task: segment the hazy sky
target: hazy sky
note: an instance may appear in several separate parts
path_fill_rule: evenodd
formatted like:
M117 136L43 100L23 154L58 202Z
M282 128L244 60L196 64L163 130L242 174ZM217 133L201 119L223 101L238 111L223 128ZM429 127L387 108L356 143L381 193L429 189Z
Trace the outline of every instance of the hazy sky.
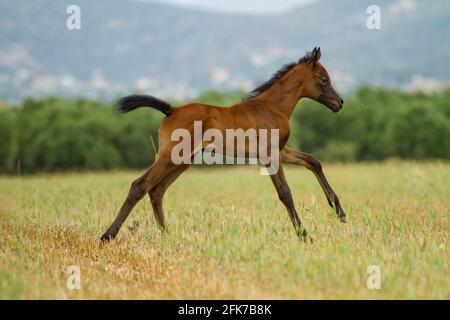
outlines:
M284 11L294 7L300 6L316 0L152 0L164 3L170 3L190 7L194 7L223 12L228 12L252 14L259 14L276 13Z

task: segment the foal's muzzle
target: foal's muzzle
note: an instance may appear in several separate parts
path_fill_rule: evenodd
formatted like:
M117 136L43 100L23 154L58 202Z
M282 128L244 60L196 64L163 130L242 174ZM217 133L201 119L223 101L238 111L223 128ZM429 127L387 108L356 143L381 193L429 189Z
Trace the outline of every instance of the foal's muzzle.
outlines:
M339 111L343 108L344 100L341 98L339 98L339 103L338 101L337 106L335 109L332 110L336 112L341 112Z
M331 99L324 96L320 96L318 100L318 102L319 102L326 106L331 110L334 112L340 112L340 111L343 107L344 102L342 98L340 98L340 97L336 99L334 98Z

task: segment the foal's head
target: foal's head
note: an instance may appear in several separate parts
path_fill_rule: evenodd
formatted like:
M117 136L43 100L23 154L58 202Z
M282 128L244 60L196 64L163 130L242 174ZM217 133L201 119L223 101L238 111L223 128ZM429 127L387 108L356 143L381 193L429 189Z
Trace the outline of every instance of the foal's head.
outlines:
M320 48L314 48L310 55L302 59L306 59L307 60L301 64L305 65L308 71L308 75L305 80L303 86L303 96L317 101L326 106L334 112L338 112L342 109L344 101L336 92L331 85L331 81L327 71L319 61L321 55Z

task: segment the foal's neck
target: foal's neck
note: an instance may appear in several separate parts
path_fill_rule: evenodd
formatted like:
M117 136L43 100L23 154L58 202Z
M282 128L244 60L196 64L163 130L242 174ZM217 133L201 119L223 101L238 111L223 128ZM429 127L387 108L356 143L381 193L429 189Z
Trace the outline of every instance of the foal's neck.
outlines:
M259 96L259 98L269 100L284 114L289 118L292 114L299 100L303 97L303 86L309 74L303 66L300 65L294 68Z

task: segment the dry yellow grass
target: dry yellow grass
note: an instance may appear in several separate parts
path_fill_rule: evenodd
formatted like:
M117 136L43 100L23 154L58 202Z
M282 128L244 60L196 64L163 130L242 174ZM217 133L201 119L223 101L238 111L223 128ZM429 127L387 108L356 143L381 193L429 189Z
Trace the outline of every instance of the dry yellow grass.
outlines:
M355 298L359 299L398 298L450 298L449 252L448 243L450 197L450 164L444 163L389 162L377 164L325 165L325 172L340 198L348 217L346 226L337 221L313 175L304 169L289 166L286 171L300 216L315 240L314 245L306 245L297 239L284 208L279 202L268 177L260 176L256 168L191 169L172 186L165 199L165 210L169 233L161 235L155 223L148 199L141 201L127 221L116 240L106 246L99 247L99 237L112 220L123 200L131 182L140 173L128 172L41 175L29 177L0 177L0 298L86 299L101 298L133 299L137 298L166 299L234 298L243 299ZM366 286L368 265L378 265L381 270L381 290L369 290ZM67 269L71 265L79 265L81 273L81 290L70 290L66 287Z

